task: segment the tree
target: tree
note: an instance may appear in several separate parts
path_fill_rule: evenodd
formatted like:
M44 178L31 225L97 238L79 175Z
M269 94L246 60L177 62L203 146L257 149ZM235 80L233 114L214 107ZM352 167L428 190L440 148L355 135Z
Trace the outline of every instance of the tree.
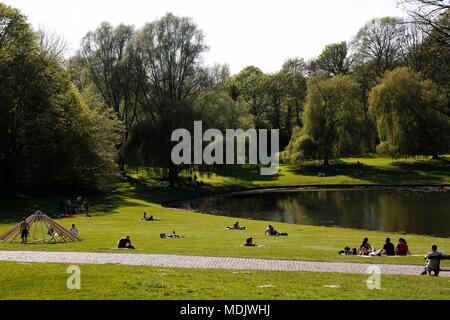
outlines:
M385 72L393 69L398 66L401 61L401 40L405 32L405 27L402 20L398 18L389 17L385 17L380 19L374 19L370 21L361 29L353 40L351 45L353 52L352 60L357 66L366 65L370 65L371 77L376 83L382 78Z
M190 18L175 16L169 13L164 17L146 25L139 32L133 45L139 62L138 68L144 77L144 81L140 81L143 97L140 101L139 108L143 119L137 124L127 148L129 157L134 158L134 162L161 168L169 179L172 187L184 168L173 164L170 158L171 151L174 144L171 140L171 133L178 128L192 129L194 119L201 119L201 114L196 113L195 105L203 98L209 84L214 83L207 69L203 67L201 58L207 47L204 42L204 37L203 33Z
M64 56L67 52L68 48L68 44L63 37L55 32L50 32L40 27L37 32L38 39L40 47L48 54L53 56L57 58L62 62L64 61Z
M428 80L424 80L420 75L407 68L398 68L387 74L380 83L372 89L369 99L369 110L375 118L381 141L379 151L388 153L395 157L405 156L428 155L436 156L450 150L450 120L435 109L446 103L445 98L434 83Z
M317 64L320 69L327 74L333 76L333 75L346 74L348 73L350 66L350 62L347 56L348 52L347 46L346 42L338 43L327 45L320 55L316 61Z
M87 69L89 78L95 85L107 105L116 112L117 116L125 125L124 135L122 140L118 145L120 171L125 172L125 164L123 160L123 156L120 150L122 146L128 139L129 133L131 129L136 122L138 114L137 109L141 93L141 89L142 79L139 78L140 73L136 71L136 62L134 53L131 42L135 34L134 27L121 24L115 28L108 23L102 23L96 30L88 33L82 40L82 46L79 54L82 58L76 57L71 65L74 68L76 62L81 63L83 67Z
M416 63L408 66L418 72L423 76L423 77L432 81L438 86L441 93L447 97L447 102L446 106L435 107L435 110L442 113L450 119L450 51L447 45L437 39L441 36L435 34L437 31L432 31L430 35L426 36L422 43L418 46L415 54L416 58L415 59Z
M402 0L400 2L415 24L421 28L425 32L436 37L436 39L448 47L450 44L450 4L448 0Z
M0 189L12 192L19 190L31 191L42 190L62 190L70 188L85 189L101 189L113 178L115 153L114 143L121 126L114 118L87 107L66 73L59 58L51 54L44 48L40 48L37 36L31 29L24 17L16 10L0 3L0 89Z
M251 113L254 118L254 122L257 129L262 128L267 126L267 120L265 117L267 110L267 100L265 94L266 76L259 68L252 66L248 66L230 79L229 88L230 86L232 92L234 92L237 97L241 97L248 105Z
M306 78L307 70L306 64L303 59L299 58L293 58L295 59L290 59L285 62L282 68L282 72L286 74L288 79L287 98L286 96L287 111L289 115L294 111L295 125L287 124L290 129L290 137L292 134L292 128L295 126L302 127L302 123L301 119L303 111L304 100L306 96ZM288 115L287 121L290 121L291 117Z
M361 127L362 119L362 114L358 97L358 83L349 76L340 75L331 78L315 77L308 81L308 91L303 118L304 127L295 131L292 137L289 145L282 157L288 161L295 162L301 160L323 160L323 165L329 165L330 160L340 156L347 156L359 152L361 148L359 128Z

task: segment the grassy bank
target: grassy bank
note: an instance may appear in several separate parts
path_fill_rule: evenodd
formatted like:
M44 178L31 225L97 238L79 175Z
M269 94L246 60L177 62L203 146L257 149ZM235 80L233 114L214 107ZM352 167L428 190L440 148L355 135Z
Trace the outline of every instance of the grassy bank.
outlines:
M276 238L264 236L264 231L269 222L240 219L241 224L248 226L246 231L228 231L223 228L234 223L234 218L201 214L162 207L161 202L189 196L193 196L227 190L227 186L239 184L219 183L220 179L230 179L230 177L214 176L205 188L179 188L172 190L162 186L160 181L142 178L142 174L133 178L134 185L123 183L113 195L91 198L91 202L95 204L91 219L83 216L60 219L60 223L68 227L75 222L85 241L80 243L37 245L4 244L0 248L16 250L84 251L107 252L117 252L115 246L118 239L125 235L130 235L134 245L138 248L137 253L162 253L196 255L248 257L255 257L275 259L286 259L407 264L423 264L422 256L365 258L340 256L336 253L346 246L357 247L363 237L368 236L372 245L380 249L386 236L396 239L400 237L407 237L412 255L424 255L434 242L444 251L450 247L450 239L446 238L365 231L353 229L296 225L276 223L277 230L289 233L289 237ZM10 227L24 214L39 208L51 214L57 205L58 198L39 199L7 198L0 209L0 217L6 217L0 227L0 232L6 231ZM278 177L276 182L264 182L270 185L296 185L299 179L307 179L303 176L292 173L288 167L283 167L281 172L291 172L290 176ZM245 248L240 246L247 237L253 237L255 242L264 246L257 248ZM159 233L171 233L174 229L183 239L163 240L159 238ZM143 222L139 220L144 211L162 220L157 222ZM386 158L376 159L369 158L357 160L363 162L387 163ZM316 178L316 183L331 183L327 178ZM448 179L447 173L441 179ZM391 183L399 183L394 179Z
M211 270L195 270L107 265L80 265L81 277L81 290L68 290L66 286L68 265L60 264L43 264L5 263L0 262L0 269L3 275L0 279L0 299L119 299L222 299L226 300L237 299L348 299L360 299L364 300L385 299L395 300L408 299L448 299L450 295L448 278L395 276L387 275L381 277L381 290L368 290L366 281L368 276L326 273L250 271Z
M296 225L275 223L277 230L289 233L289 237L265 237L264 231L269 222L239 219L248 229L244 231L228 231L223 228L236 222L234 218L201 214L162 207L163 202L232 190L276 186L347 184L450 184L450 164L446 161L410 161L399 163L385 158L369 157L343 160L327 171L327 177L318 179L316 171L321 167L300 167L282 166L278 176L272 177L261 177L257 168L235 169L223 174L200 178L206 184L200 188L183 186L171 189L162 181L149 177L144 173L130 171L130 180L119 184L112 194L88 197L92 206L91 218L83 216L58 219L59 223L67 227L75 222L84 240L80 243L34 245L2 244L0 250L46 250L50 251L119 252L115 247L118 239L125 235L130 235L137 253L157 253L324 261L357 262L381 264L410 264L423 265L423 254L427 252L432 244L437 244L443 252L450 252L450 239L329 227ZM382 291L368 291L364 283L365 275L265 272L254 272L251 278L244 274L218 270L181 270L159 271L155 268L114 266L83 266L86 284L83 290L69 293L66 297L77 298L97 298L168 299L183 298L260 299L351 299L366 298L371 294L373 299L434 298L449 298L448 280L414 277L385 276ZM62 280L66 277L63 265L47 264L45 269L33 264L0 263L1 273L8 276L2 279L2 298L58 298L61 290L67 291ZM39 209L53 215L62 196L49 197L3 196L0 200L0 234L13 226L19 218ZM407 238L413 257L345 257L337 254L344 246L357 247L366 235L372 244L379 249L387 235L394 239ZM38 282L54 275L58 281L43 297ZM164 240L159 238L159 233L169 233L174 230L185 237L181 239ZM247 237L253 237L255 242L264 246L256 248L247 248L240 246ZM157 222L138 221L144 211L162 220ZM20 283L29 279L28 289L22 291ZM33 275L33 279L20 277L26 271ZM250 282L248 287L242 288L242 281ZM340 288L328 288L327 285L338 285ZM268 284L275 287L258 287Z

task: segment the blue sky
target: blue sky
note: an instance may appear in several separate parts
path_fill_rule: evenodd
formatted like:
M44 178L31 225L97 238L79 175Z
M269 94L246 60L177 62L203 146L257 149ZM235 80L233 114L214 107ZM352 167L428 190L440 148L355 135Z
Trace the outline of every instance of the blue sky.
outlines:
M273 72L278 70L287 58L298 56L308 59L318 55L326 44L350 40L364 23L373 18L387 16L405 16L404 12L397 7L396 0L225 0L61 0L1 0L6 4L19 8L27 16L34 27L42 26L46 30L54 31L63 36L69 44L72 53L79 47L80 39L90 30L94 30L103 20L116 24L121 23L132 24L139 28L146 22L162 16L167 12L192 17L205 34L210 50L205 56L205 63L210 64L216 63L228 63L233 74L248 65L256 65L266 72Z

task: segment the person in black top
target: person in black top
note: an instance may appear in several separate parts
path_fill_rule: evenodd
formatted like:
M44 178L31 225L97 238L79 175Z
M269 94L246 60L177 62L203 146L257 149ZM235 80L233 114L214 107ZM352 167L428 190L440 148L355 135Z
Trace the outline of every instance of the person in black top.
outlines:
M118 243L118 248L121 249L136 249L131 245L131 241L129 236L127 236L122 238L121 238Z
M383 247L384 254L386 254L388 256L395 256L395 248L393 244L392 245L391 240L390 238L386 238L385 243Z

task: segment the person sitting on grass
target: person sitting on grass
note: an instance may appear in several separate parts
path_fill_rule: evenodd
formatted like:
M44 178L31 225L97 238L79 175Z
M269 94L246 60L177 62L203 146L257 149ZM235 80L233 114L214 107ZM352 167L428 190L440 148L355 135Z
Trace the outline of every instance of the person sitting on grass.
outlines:
M277 231L276 231L272 225L270 225L266 228L265 235L272 236L286 236L289 234L285 233L281 233Z
M56 241L55 237L59 235L58 234L53 228L54 227L49 227L48 230L48 235L50 235L51 239L50 238L49 243L53 241L54 241L55 244L56 242Z
M253 238L247 238L245 244L244 242L244 246L251 247L255 247L258 245L254 243L253 242Z
M143 218L140 220L147 221L157 221L159 220L152 215L149 217L147 217L147 212L144 212Z
M359 252L361 256L366 256L370 254L370 253L374 251L374 248L370 244L368 241L368 237L364 238L362 244L360 245Z
M76 224L72 224L72 226L70 230L71 234L75 236L79 236L79 233L75 225Z
M391 240L390 238L386 238L385 243L383 247L382 254L389 256L394 256L396 255L394 246L391 242Z
M131 241L129 236L126 236L122 238L118 241L118 245L117 248L122 249L134 249L136 248L132 246Z
M431 275L431 272L434 272L435 277L436 275L437 277L440 271L440 265L439 258L443 256L444 256L444 254L436 250L438 249L437 245L433 245L430 252L427 253L424 258L424 259L428 260L425 268L421 275L427 275L427 274Z
M172 238L180 238L181 236L175 233L177 232L173 231L172 230L172 234L167 237Z
M244 230L247 228L244 226L240 226L239 222L237 220L237 222L232 225L234 226L229 227L231 226L226 227L227 229L232 230Z
M409 248L405 239L401 238L400 238L396 247L395 253L399 256L404 256L411 255Z

